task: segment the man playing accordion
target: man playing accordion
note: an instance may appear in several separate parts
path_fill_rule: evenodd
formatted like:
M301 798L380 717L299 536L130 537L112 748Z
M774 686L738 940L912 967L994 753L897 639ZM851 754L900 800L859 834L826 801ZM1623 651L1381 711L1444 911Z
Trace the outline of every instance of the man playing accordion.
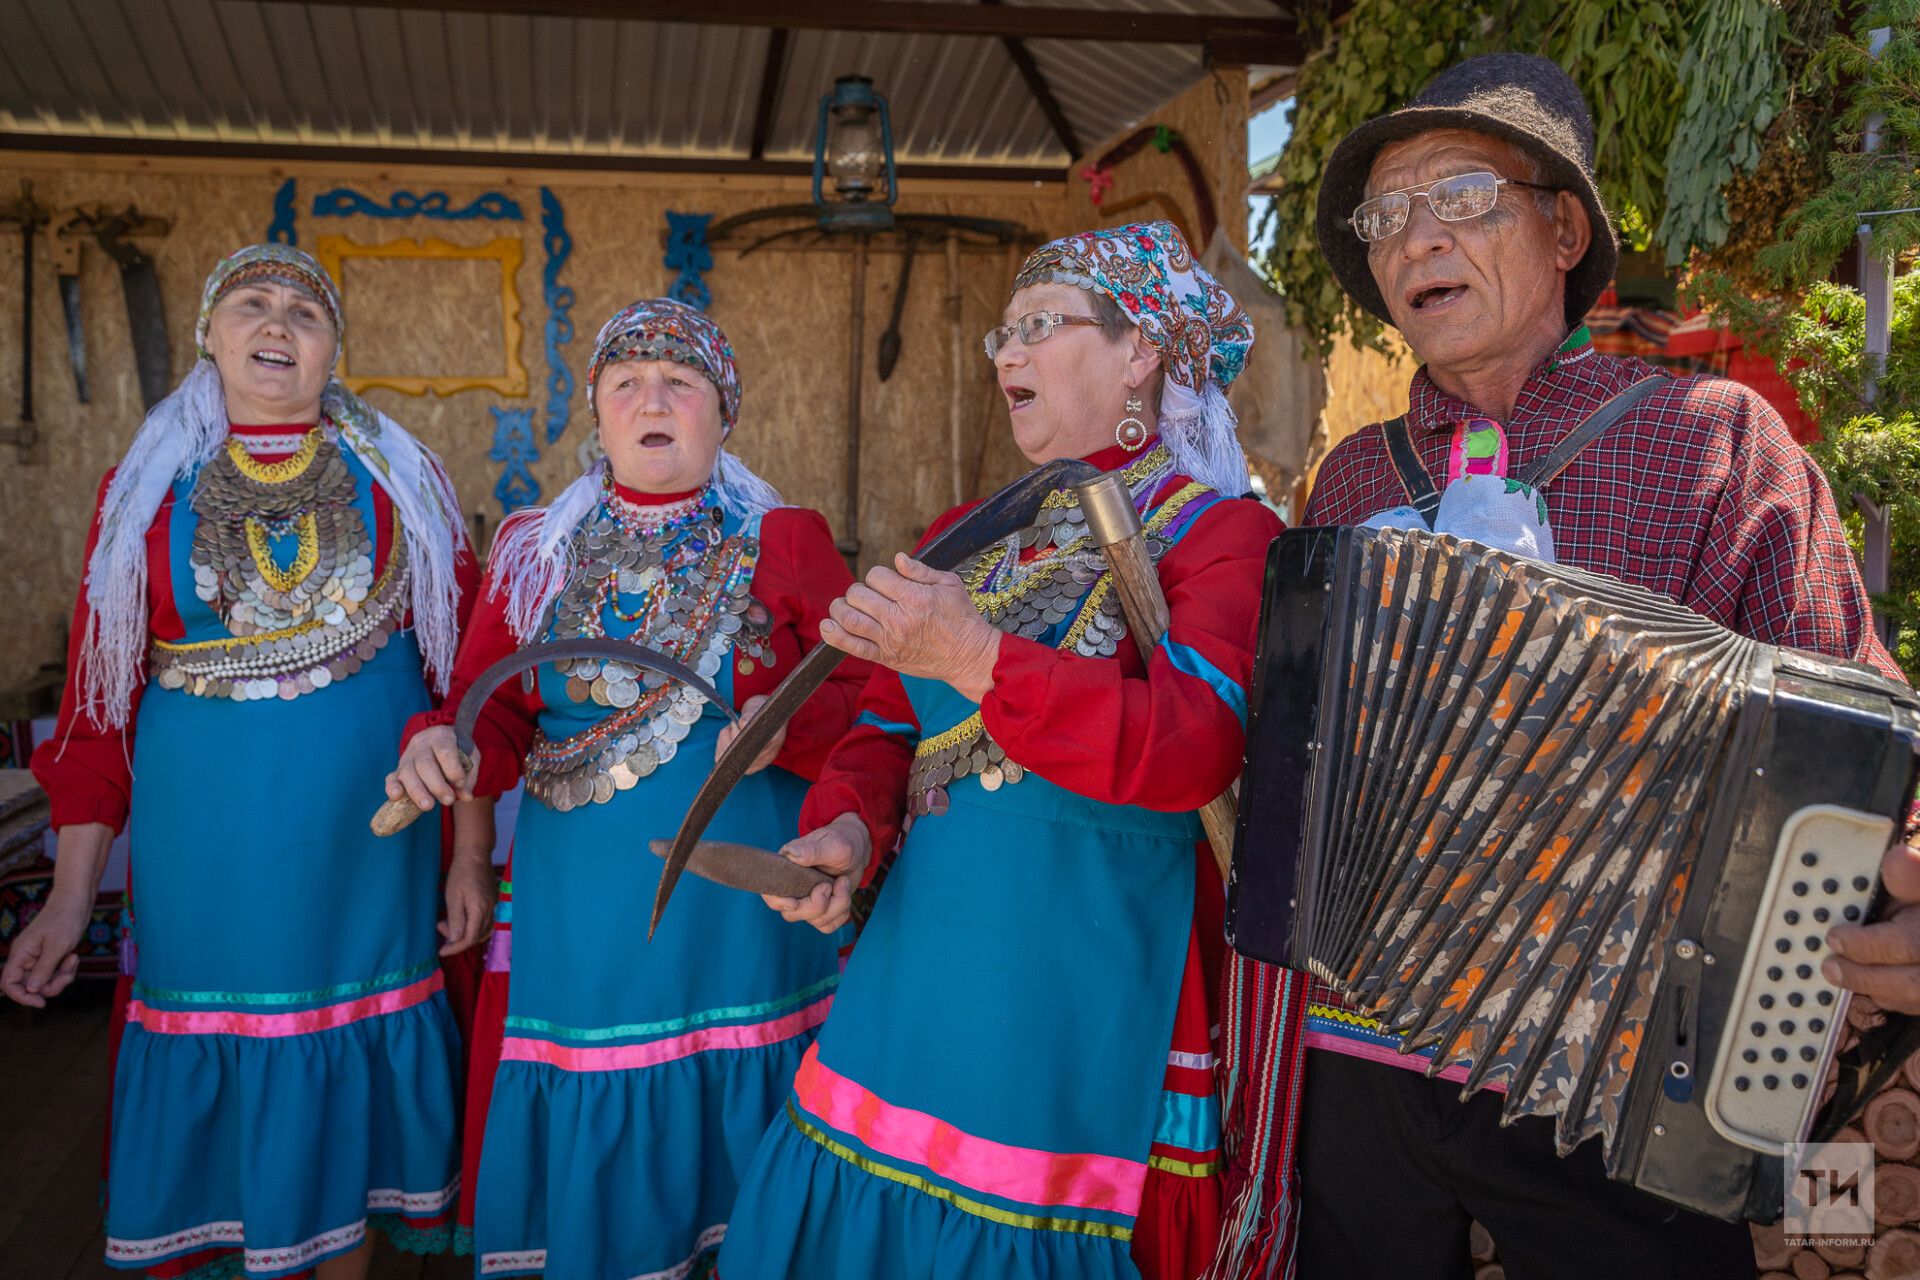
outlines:
M1419 359L1406 418L1361 429L1325 460L1301 524L1431 528L1535 558L1608 575L1668 597L1745 637L1861 662L1902 679L1872 626L1868 602L1827 483L1766 401L1744 386L1713 376L1661 377L1649 365L1596 352L1582 319L1614 276L1619 248L1593 172L1593 127L1587 106L1566 72L1542 58L1510 53L1473 58L1442 73L1406 107L1362 123L1334 149L1318 200L1317 239L1345 289L1362 307L1397 327ZM1459 1067L1427 1077L1428 1059L1312 981L1236 956L1227 980L1224 1041L1229 1045L1230 1220L1214 1275L1327 1277L1438 1280L1466 1275L1468 1226L1476 1218L1492 1232L1509 1276L1566 1279L1634 1274L1747 1280L1755 1270L1747 1227L1693 1214L1607 1176L1598 1142L1556 1157L1549 1120L1529 1116L1503 1128L1498 1093L1460 1098ZM1920 855L1897 843L1881 867L1887 891L1904 909L1882 923L1834 929L1825 976L1893 1008L1920 1012ZM1627 407L1568 459L1568 436L1623 392ZM1560 468L1548 484L1536 480L1547 459Z

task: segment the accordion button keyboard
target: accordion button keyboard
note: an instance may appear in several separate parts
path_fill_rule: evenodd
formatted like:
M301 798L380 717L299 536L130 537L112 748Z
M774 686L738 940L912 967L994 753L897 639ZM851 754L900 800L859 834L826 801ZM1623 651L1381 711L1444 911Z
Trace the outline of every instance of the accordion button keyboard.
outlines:
M1754 1150L1775 1153L1785 1144L1803 1140L1815 1106L1814 1082L1824 1078L1844 1022L1845 998L1817 970L1830 922L1837 916L1850 921L1862 918L1874 892L1880 859L1893 832L1891 819L1821 804L1800 810L1783 825L1769 881L1763 890L1705 1102L1708 1119L1724 1138ZM1793 1063L1790 1074L1748 1075L1741 1065L1762 1061L1782 1069ZM1828 1012L1802 1020L1799 1011L1812 1007ZM1791 972L1772 958L1794 956Z

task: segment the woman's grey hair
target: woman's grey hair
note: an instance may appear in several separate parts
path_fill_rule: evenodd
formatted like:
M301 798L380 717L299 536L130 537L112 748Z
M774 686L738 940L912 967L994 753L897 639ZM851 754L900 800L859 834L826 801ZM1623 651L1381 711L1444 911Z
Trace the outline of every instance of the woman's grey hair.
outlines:
M1098 320L1101 332L1111 341L1116 341L1125 336L1135 325L1111 296L1097 290L1088 290L1093 310L1093 317Z

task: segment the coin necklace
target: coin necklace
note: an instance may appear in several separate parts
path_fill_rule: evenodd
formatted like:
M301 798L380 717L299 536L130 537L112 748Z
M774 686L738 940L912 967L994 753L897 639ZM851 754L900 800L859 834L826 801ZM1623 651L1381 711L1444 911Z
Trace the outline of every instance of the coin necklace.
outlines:
M1056 648L1085 657L1113 657L1128 628L1103 557L1086 536L1085 520L1071 489L1049 494L1034 525L963 563L958 572L974 594L975 607L1000 631L1039 640L1067 622ZM1028 770L990 736L978 712L950 729L922 740L916 747L908 783L908 817L945 814L950 803L947 787L955 781L973 775L988 792L1023 781ZM1149 554L1156 564L1172 544L1162 535L1189 503L1209 491L1190 483L1166 499L1142 522ZM1125 474L1137 509L1161 490L1173 471L1163 444L1128 468ZM1046 550L1022 563L1017 548L1044 546Z
M724 535L722 513L708 491L673 507L637 507L610 490L575 536L575 569L555 602L552 630L556 639L606 636L608 615L635 626L628 639L670 655L712 680L735 649L743 672L756 661L772 666L771 611L748 593L759 552L759 538ZM591 728L556 741L539 732L526 764L527 787L536 798L561 812L588 803L604 803L671 759L702 713L704 698L682 685L619 662L580 658L555 664L571 702L607 707L611 713Z
M375 578L374 544L358 507L356 481L331 431L323 423L306 432L292 455L277 463L259 463L233 438L200 470L190 502L197 520L189 556L197 598L207 604L229 633L229 638L185 643L154 640L149 655L149 673L163 688L240 701L303 696L354 673L380 649L404 620L408 576L397 514L387 562ZM292 559L282 565L274 545L292 539Z

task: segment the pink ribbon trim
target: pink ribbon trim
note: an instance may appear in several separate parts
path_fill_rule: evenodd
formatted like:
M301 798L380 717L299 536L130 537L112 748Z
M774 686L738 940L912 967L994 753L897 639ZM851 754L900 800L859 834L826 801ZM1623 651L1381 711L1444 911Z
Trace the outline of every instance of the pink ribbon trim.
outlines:
M398 1012L420 1004L444 988L444 975L437 967L431 974L411 984L388 991L314 1009L280 1014L259 1014L220 1010L157 1010L138 1000L128 1001L127 1022L157 1034L205 1035L222 1034L256 1037L284 1037L324 1031L372 1017Z
M763 1023L705 1028L649 1043L585 1048L525 1037L508 1037L503 1041L500 1060L532 1062L578 1072L611 1071L644 1068L706 1052L758 1048L788 1040L820 1025L827 1017L833 999L829 996L781 1017Z
M1422 1055L1401 1053L1393 1046L1371 1044L1328 1031L1308 1031L1302 1039L1306 1048L1326 1051L1422 1073L1426 1072L1430 1060ZM1433 1078L1455 1083L1465 1082L1471 1069L1461 1063L1442 1068ZM1505 1094L1505 1083L1493 1082L1482 1087L1487 1091Z
M1065 1206L1137 1216L1148 1165L1097 1154L1063 1154L999 1143L964 1132L932 1115L891 1104L819 1062L815 1045L809 1049L795 1078L795 1094L800 1106L836 1130L853 1135L876 1152L917 1165L974 1190L1035 1206Z

